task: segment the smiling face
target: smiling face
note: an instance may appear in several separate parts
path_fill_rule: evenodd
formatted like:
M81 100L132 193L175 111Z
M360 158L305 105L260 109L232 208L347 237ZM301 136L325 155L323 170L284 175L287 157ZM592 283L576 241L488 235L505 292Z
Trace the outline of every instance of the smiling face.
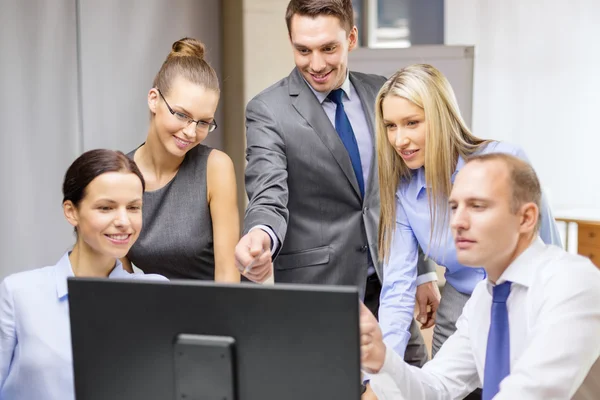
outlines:
M148 105L154 116L153 121L153 132L157 140L167 152L176 157L182 157L191 149L203 141L207 136L209 132L206 124L187 123L191 120L198 120L208 123L213 122L219 99L219 92L190 82L179 76L173 80L167 93L163 92L164 100L156 88L151 89L148 95ZM170 113L169 106L174 113Z
M124 258L138 237L142 226L142 204L143 188L140 178L132 172L107 172L96 177L85 187L84 196L77 206L69 200L65 201L63 205L65 215L67 219L77 230L77 245L82 251L104 257L115 258Z
M341 24L339 18L333 16L321 15L314 17L295 14L291 19L290 38L294 51L294 58L296 66L306 80L316 91L325 93L340 87L346 79L348 59L348 53L356 47L358 36L357 28L353 27L348 34Z
M382 100L382 115L389 143L410 169L418 169L425 165L426 136L427 130L424 110L405 98L393 95L389 95Z

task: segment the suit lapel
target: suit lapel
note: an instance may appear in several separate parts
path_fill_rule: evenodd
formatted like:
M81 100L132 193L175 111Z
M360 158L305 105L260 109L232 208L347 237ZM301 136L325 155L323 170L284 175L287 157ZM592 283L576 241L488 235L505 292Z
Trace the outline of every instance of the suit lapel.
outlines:
M353 170L351 161L347 151L339 136L316 97L298 71L294 69L290 76L290 95L297 97L291 101L293 106L310 125L331 153L351 184L359 198L361 197L358 182Z
M375 178L377 174L376 138L375 133L375 115L374 110L377 93L379 89L379 87L375 93L372 86L365 83L352 72L350 72L349 77L352 84L356 90L360 99L366 118L367 123L369 127L369 132L371 136L373 145L373 155L371 159L370 170L367 185L365 189L365 197L375 186Z

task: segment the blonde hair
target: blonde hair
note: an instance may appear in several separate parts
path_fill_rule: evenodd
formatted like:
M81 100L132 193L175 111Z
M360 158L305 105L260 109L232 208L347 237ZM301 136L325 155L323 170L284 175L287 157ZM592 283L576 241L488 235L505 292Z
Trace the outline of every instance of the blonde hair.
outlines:
M376 100L376 145L381 204L378 238L379 260L388 260L391 243L395 228L396 212L395 194L400 184L408 182L412 176L412 172L388 141L387 130L383 121L382 102L389 96L396 96L406 99L423 110L425 115L426 143L424 168L431 223L431 231L429 248L423 250L430 255L433 248L438 249L443 233L447 230L448 211L447 202L451 189L451 177L456 167L459 156L466 158L490 141L477 138L472 134L461 117L454 93L450 84L443 74L433 66L425 64L415 64L402 69L389 78L380 90Z
M195 39L186 37L179 40L173 43L171 51L163 63L153 82L153 87L159 89L165 96L169 92L171 85L175 78L181 76L190 82L197 84L205 88L219 92L219 82L215 71L204 58L205 48L201 42Z

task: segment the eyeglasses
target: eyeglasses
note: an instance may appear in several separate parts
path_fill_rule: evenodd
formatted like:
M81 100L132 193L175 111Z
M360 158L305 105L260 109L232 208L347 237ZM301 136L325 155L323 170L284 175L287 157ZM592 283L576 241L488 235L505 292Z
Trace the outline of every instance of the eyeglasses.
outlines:
M205 132L210 132L214 131L217 127L216 121L208 122L200 120L194 120L187 115L181 112L175 111L172 109L159 89L157 90L161 97L164 101L170 113L176 117L180 122L185 123L187 127L192 123L196 123L196 131L200 133Z

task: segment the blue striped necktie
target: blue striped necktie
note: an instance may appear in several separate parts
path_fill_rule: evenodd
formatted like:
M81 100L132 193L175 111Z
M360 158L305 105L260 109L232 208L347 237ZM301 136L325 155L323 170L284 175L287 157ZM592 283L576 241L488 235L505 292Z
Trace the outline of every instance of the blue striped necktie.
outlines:
M335 123L335 128L349 155L355 175L357 179L361 195L364 199L364 181L359 150L356 138L342 102L343 90L341 89L337 89L332 91L331 91L327 97L336 104Z
M510 293L511 286L511 282L507 281L499 285L496 285L493 289L493 299L491 311L491 321L488 336L484 373L484 378L482 400L491 400L499 391L500 382L509 375L510 369L510 343L508 313L506 301Z

